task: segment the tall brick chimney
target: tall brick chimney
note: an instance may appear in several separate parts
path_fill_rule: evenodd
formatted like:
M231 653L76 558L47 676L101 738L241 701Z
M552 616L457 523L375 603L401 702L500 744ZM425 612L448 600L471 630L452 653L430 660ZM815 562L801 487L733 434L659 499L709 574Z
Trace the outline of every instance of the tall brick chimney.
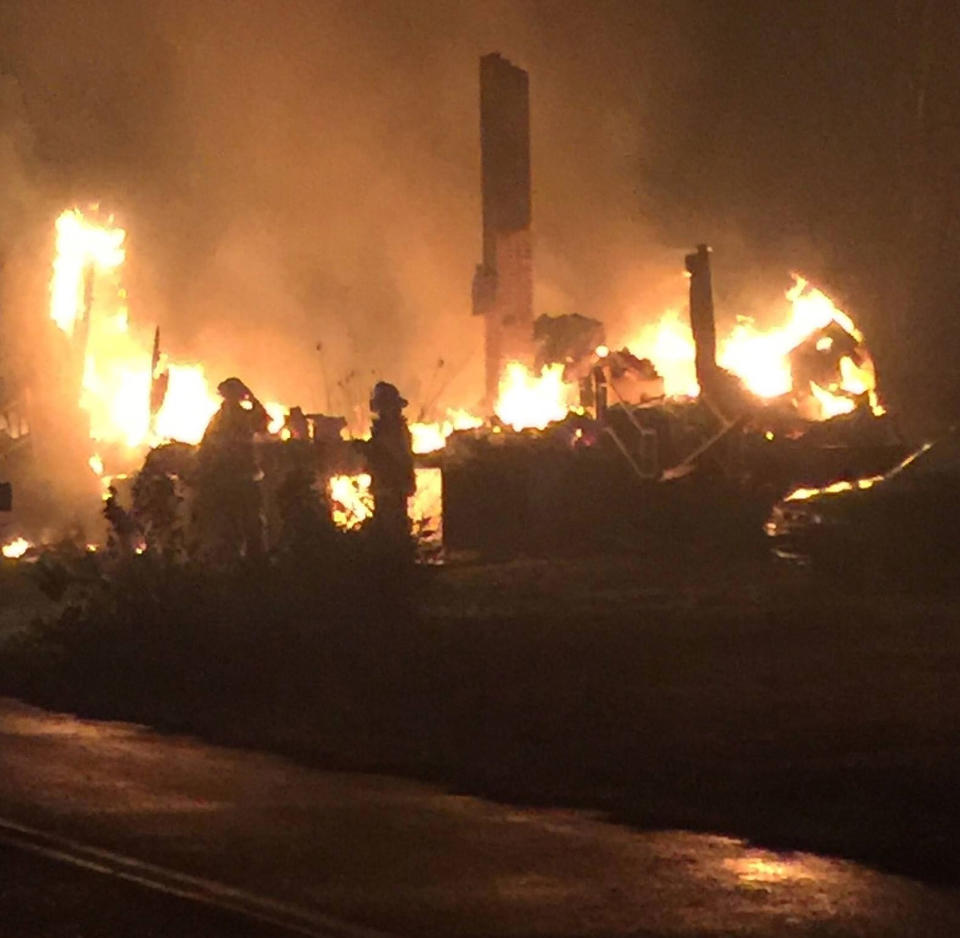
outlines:
M533 340L530 146L528 74L497 53L491 53L480 58L480 111L483 224L483 261L476 269L473 284L473 313L485 317L485 391L487 407L492 407L496 399L500 375L506 362L516 359L531 367L534 353Z

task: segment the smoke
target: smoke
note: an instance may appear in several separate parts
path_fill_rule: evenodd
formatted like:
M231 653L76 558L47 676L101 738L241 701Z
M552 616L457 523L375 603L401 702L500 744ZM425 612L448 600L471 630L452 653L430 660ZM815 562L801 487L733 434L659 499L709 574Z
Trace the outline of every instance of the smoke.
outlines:
M683 36L656 4L597 3L572 13L559 3L473 3L447 9L434 3L194 2L77 4L54 1L7 4L4 60L22 84L50 187L68 200L101 200L128 229L131 313L160 324L164 343L176 357L204 361L214 379L238 372L263 397L342 412L378 377L396 381L416 404L431 382L444 384L447 403L471 406L481 395L482 330L470 314L470 282L480 251L478 57L496 48L531 72L538 312L579 312L610 320L636 307L650 270L663 262L654 252L656 220L645 216L637 184L657 111L648 80L682 55Z
M4 183L42 175L43 209L26 213L48 225L56 205L100 199L129 230L128 276L133 317L160 325L165 346L177 358L206 362L212 380L237 372L263 397L343 413L379 378L395 381L416 406L438 382L448 404L470 406L481 396L481 330L470 314L470 282L480 251L478 56L498 50L531 73L536 313L577 312L604 320L613 336L684 302L682 254L700 240L715 245L718 314L756 313L783 290L791 267L850 296L870 339L877 331L888 350L901 347L892 321L868 309L881 291L862 287L870 270L885 266L893 221L878 222L870 196L893 172L882 165L888 128L870 96L898 94L888 56L898 32L888 2L858 14L852 5L811 0L775 14L765 4L600 0L581 4L548 0L475 0L465 3L286 0L88 0L9 0L0 7L0 69L19 83L0 86L0 105L7 114L9 87L22 88L23 119L36 143L26 160L18 133L0 135L0 169L15 163ZM6 239L24 213L20 204L0 221Z

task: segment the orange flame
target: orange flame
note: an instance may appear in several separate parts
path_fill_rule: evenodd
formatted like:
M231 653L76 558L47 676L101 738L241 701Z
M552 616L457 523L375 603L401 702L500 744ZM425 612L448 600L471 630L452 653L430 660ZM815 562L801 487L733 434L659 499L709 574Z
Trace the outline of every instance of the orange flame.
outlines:
M373 515L373 499L370 491L371 477L367 472L353 475L339 474L331 476L328 481L328 490L333 521L339 527L345 530L353 530Z
M76 209L63 212L56 222L56 250L50 287L50 317L72 341L79 341L79 324L84 324L83 372L80 405L89 413L92 440L125 444L130 450L171 440L199 443L207 424L220 405L217 393L209 387L202 364L171 363L165 366L169 376L164 402L152 422L150 417L151 351L148 338L132 332L121 275L125 254L125 232L109 218L101 224ZM264 405L271 416L270 432L280 431L287 409L278 403Z
M791 306L790 316L781 327L765 331L759 330L750 318L740 318L732 330L718 342L718 364L739 377L753 394L767 399L794 391L790 362L790 352L817 331L835 322L861 346L864 337L850 317L819 290L802 277L794 274L794 284L785 295ZM695 347L690 329L675 310L670 310L656 323L643 329L628 345L634 354L651 358L664 380L666 394L696 396L699 392L695 375ZM856 396L867 394L870 406L876 415L884 413L877 397L875 371L867 354L859 365L848 356L840 358L838 382L826 388L811 383L810 417L824 419L854 410ZM816 342L818 351L829 351L833 341L825 336Z
M221 404L218 397L209 387L202 365L169 364L168 368L169 380L163 403L155 418L153 428L156 441L173 440L193 444L199 443L210 420Z
M85 306L85 282L89 271L101 275L117 270L126 258L123 246L126 235L124 229L115 227L109 222L103 227L87 221L81 212L76 210L63 212L56 221L56 252L51 283L51 317L64 332L71 336Z
M643 327L637 336L626 344L629 350L639 357L647 357L652 361L663 378L665 394L672 397L697 396L699 392L695 369L695 348L689 323L681 318L679 311L671 309L666 311L658 322Z
M501 421L517 430L528 428L544 429L549 423L564 419L570 409L570 398L574 389L563 381L563 364L548 365L543 368L539 377L532 375L523 364L514 361L507 364L500 379L499 397L494 409Z
M434 452L443 448L447 439L453 431L472 429L482 426L483 420L464 410L447 410L447 416L444 421L432 423L414 423L410 425L413 453L424 454Z

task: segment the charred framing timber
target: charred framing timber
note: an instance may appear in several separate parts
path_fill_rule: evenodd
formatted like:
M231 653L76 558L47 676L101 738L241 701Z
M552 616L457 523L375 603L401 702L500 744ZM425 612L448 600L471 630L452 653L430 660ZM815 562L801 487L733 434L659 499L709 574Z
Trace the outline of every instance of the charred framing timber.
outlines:
M483 229L483 258L475 273L473 284L473 313L485 318L485 395L489 407L496 398L499 380L505 363L513 359L531 366L534 352L533 345L530 145L528 74L497 53L491 53L480 58L480 113Z
M168 369L160 370L161 357L160 336L159 326L155 326L151 363L150 411L151 417L156 417L162 407L166 394L169 382L169 373Z
M608 387L606 374L602 366L597 366L592 370L593 384L592 395L595 415L597 420L601 422L605 421L608 403Z
M685 259L686 268L690 275L689 302L691 329L695 345L695 368L702 401L722 425L734 423L759 404L757 399L746 390L739 378L719 366L717 362L717 342L711 279L710 248L705 244L699 244L695 253L688 254Z

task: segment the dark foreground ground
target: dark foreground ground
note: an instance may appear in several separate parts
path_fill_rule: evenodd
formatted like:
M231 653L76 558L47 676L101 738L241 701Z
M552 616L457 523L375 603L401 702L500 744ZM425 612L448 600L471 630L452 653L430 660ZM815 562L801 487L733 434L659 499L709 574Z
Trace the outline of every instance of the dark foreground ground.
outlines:
M278 938L289 933L260 922L173 896L159 894L143 887L0 845L0 938L168 938Z
M310 684L256 700L220 699L212 687L200 698L177 700L175 691L136 706L85 687L33 688L36 701L103 717L134 719L242 745L265 746L322 766L387 771L440 781L456 790L528 803L590 807L648 829L680 828L744 836L765 845L836 854L931 880L960 881L960 803L960 620L956 596L875 585L869 592L762 562L689 563L620 559L452 566L436 572L422 590L419 620L367 634L309 660ZM6 674L7 690L22 692Z
M899 589L850 590L836 579L826 582L809 571L751 562L669 567L640 560L451 571L437 590L434 627L446 631L467 594L473 599L458 626L470 635L472 655L447 684L453 706L437 720L459 747L456 764L461 782L495 794L606 807L613 815L645 827L676 827L734 833L770 844L841 854L929 878L956 881L960 875L960 805L960 613L956 595Z

